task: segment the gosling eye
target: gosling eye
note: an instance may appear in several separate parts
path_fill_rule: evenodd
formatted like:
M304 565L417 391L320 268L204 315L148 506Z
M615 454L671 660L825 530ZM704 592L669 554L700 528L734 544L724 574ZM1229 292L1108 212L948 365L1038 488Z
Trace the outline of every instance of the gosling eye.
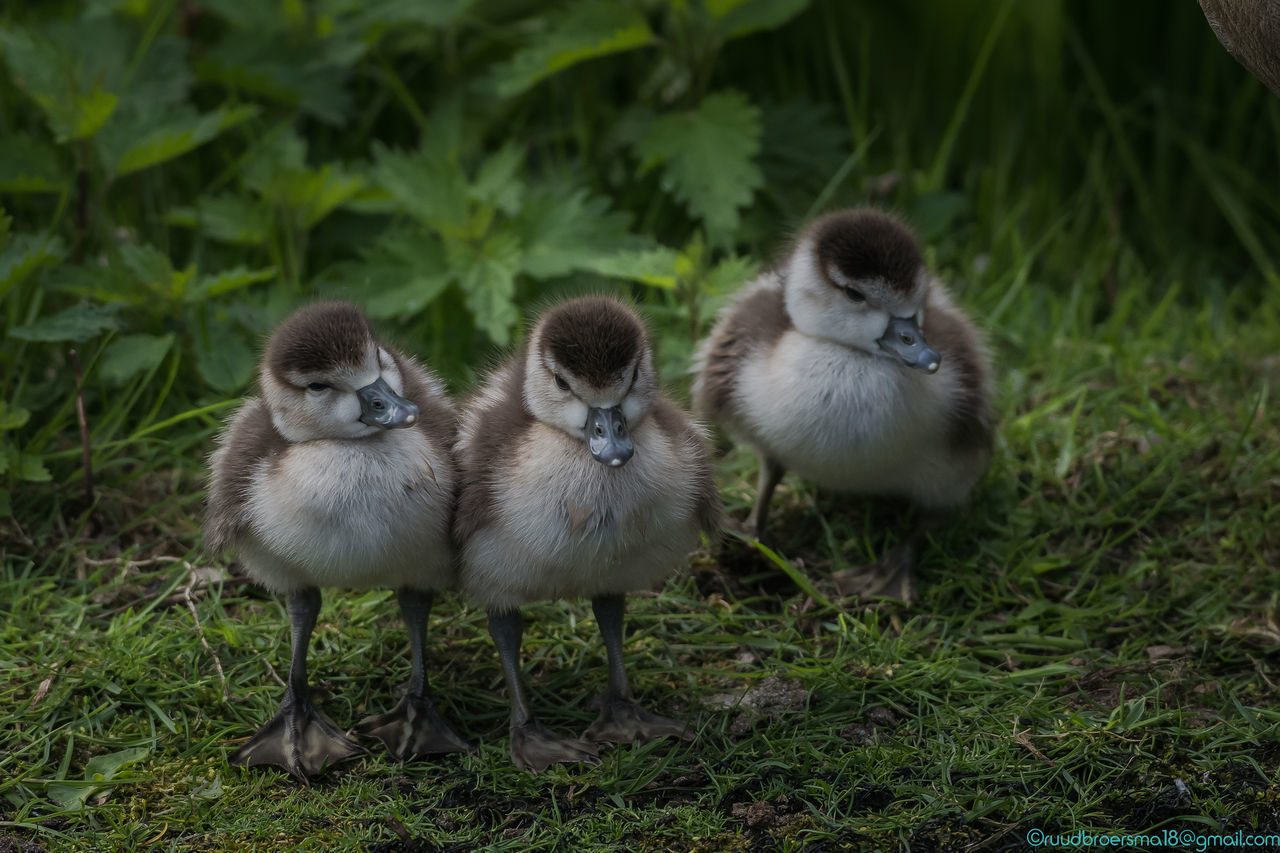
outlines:
M558 373L554 373L553 376L558 387L563 391L569 391L570 387L567 381Z
M312 382L307 386L310 391L317 392L328 390L331 386L325 383L317 382Z
M850 286L847 286L843 288L844 293L849 300L854 303L857 304L865 303L866 299L865 295L860 291Z

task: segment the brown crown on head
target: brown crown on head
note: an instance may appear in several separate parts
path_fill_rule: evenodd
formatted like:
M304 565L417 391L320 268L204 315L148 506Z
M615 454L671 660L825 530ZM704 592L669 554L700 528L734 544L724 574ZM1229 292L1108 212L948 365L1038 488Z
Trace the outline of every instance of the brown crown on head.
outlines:
M265 361L269 371L282 380L295 373L322 372L345 366L357 366L365 361L373 334L363 313L354 305L336 302L324 302L303 307L286 319L275 331L268 342Z
M825 273L828 264L834 263L841 273L851 280L882 279L891 287L905 294L914 288L916 275L924 262L918 241L908 226L890 214L870 208L853 208L827 214L816 221L811 228L815 241L815 251Z
M608 297L584 297L559 304L548 311L540 321L542 349L550 354L557 365L595 387L604 388L617 381L619 374L633 363L648 342L643 325L633 312L621 303Z

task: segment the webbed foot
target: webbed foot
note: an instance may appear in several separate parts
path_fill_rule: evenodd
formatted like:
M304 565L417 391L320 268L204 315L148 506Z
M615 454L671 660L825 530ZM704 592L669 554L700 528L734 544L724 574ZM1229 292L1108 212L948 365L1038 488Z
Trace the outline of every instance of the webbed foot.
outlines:
M535 720L530 720L523 725L513 725L510 730L510 752L513 763L522 769L535 773L540 772L557 763L581 763L600 764L595 744L586 741L557 735Z
M369 735L381 740L395 760L402 761L418 756L456 752L472 751L472 747L452 731L429 698L405 695L391 711L363 719L355 729L362 734Z
M281 767L304 784L327 768L364 753L364 748L350 738L308 700L300 701L286 700L272 719L230 757L229 762L238 766L271 765Z
M919 547L911 540L894 546L873 563L833 573L831 577L839 594L846 597L855 596L864 598L879 597L889 598L910 604L915 600L916 594L913 573Z
M666 736L673 736L690 741L692 737L685 725L675 720L663 717L650 712L634 701L620 698L611 700L602 698L600 714L584 734L584 739L593 741L620 744L650 740Z

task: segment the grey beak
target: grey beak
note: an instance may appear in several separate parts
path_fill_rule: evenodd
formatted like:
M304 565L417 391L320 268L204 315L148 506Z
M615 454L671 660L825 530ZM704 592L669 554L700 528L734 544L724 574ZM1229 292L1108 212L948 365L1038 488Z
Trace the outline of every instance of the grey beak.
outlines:
M591 454L595 460L611 467L620 467L632 458L634 451L634 446L624 417L619 407L615 406L608 409L594 408L589 409L585 432Z
M419 407L412 402L396 394L383 378L379 377L376 381L360 389L356 392L361 404L361 414L359 421L367 425L388 429L407 427L417 422L420 412Z
M941 356L929 346L922 332L914 318L893 317L884 334L878 341L882 349L898 357L907 366L932 374L940 368Z

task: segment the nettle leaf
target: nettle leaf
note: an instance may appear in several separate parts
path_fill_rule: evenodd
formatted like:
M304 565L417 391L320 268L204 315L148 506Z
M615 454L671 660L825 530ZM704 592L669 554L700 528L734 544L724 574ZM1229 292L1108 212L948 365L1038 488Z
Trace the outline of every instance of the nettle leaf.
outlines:
M519 315L514 301L516 276L519 270L521 253L520 242L514 234L497 232L480 244L452 242L446 244L446 255L449 266L464 293L465 303L476 323L496 344L505 345L510 341L511 331L518 321Z
M9 132L0 138L0 193L21 193L60 192L65 188L68 178L53 146L41 143L28 136Z
M98 366L98 373L107 382L120 385L137 375L151 370L161 363L172 347L174 340L174 334L163 335L135 334L118 337L108 345Z
M381 35L401 28L407 25L416 25L431 28L443 28L456 21L474 0L432 0L428 3L421 0L321 0L319 7L322 14L341 21L338 25L354 28L368 41L376 42Z
M221 393L234 394L243 389L253 376L255 361L253 351L238 333L222 330L211 340L206 340L204 335L197 336L195 349L197 371L208 385Z
M344 63L316 53L315 42L296 43L288 39L251 38L244 33L233 32L210 50L195 65L198 76L205 81L288 105L331 125L341 125L351 109L351 99L346 86L348 71Z
M715 21L715 31L722 41L729 41L757 31L773 29L787 22L804 10L809 4L809 0L705 0L707 10Z
M532 188L512 226L523 247L522 270L535 278L547 278L565 275L575 270L594 269L593 265L626 247L632 240L627 233L631 219L629 214L619 211L609 212L609 201L563 182L551 182Z
M667 246L641 250L624 250L594 259L586 268L604 276L624 279L669 290L676 287L681 254Z
M529 44L493 70L490 75L490 84L498 96L505 98L519 94L545 78L586 60L634 49L652 43L654 35L643 15L630 5L612 0L579 0L558 13L544 18L542 30L533 35Z
M117 177L176 158L211 140L221 133L256 116L259 112L257 106L222 107L209 113L187 115L151 129L135 139L116 159L113 170Z
M199 229L209 238L223 242L253 245L264 245L270 237L272 225L270 211L253 199L230 195L221 195L199 199L193 207L182 207L171 209L166 216L166 222L170 224Z
M18 27L0 28L0 45L16 86L34 100L42 110L59 143L93 136L111 116L120 100L117 93L123 86L128 65L127 35L117 21L55 21L39 31Z
M121 306L115 303L104 305L82 303L51 316L43 318L29 325L15 328L9 332L12 336L23 340L45 342L83 342L105 331L117 329L118 325L115 315Z
M337 208L352 200L365 189L367 182L363 176L348 172L341 163L328 163L315 170L306 167L306 143L292 131L277 136L267 143L257 147L242 168L242 179L245 185L269 203L295 211L307 227L313 226Z
M19 456L17 468L17 475L19 479L29 482L50 482L52 477L41 458L33 455L23 454Z
M644 171L663 165L663 186L683 202L692 214L703 222L714 243L728 243L739 222L739 208L748 204L763 180L760 168L755 161L760 145L761 127L760 112L742 93L723 92L710 95L694 110L660 117L648 126L634 145Z
M30 415L29 411L20 407L10 407L7 402L0 400L0 431L9 431L19 429L28 422Z
M375 183L392 195L402 211L427 225L438 228L445 226L460 227L468 219L468 185L465 175L456 163L426 152L406 153L393 151L375 143L374 152L375 161L370 176Z
M702 284L703 290L713 296L720 296L734 292L744 283L758 275L760 265L753 258L734 255L722 260L706 274Z
M7 295L10 290L24 282L42 268L55 265L65 257L65 249L60 238L52 235L18 234L12 240L0 253L0 299Z
M184 294L184 302L199 302L261 282L274 279L279 271L274 267L250 270L240 266L216 274L202 277Z
M524 152L514 144L509 143L485 160L479 169L469 189L469 194L472 199L488 204L509 215L515 214L520 208L525 186L519 175L524 163Z
M341 280L345 288L361 293L366 312L375 319L413 316L419 313L445 289L454 277L439 238L415 228L406 228L383 232L371 250L364 254L362 262L345 265L341 272Z

